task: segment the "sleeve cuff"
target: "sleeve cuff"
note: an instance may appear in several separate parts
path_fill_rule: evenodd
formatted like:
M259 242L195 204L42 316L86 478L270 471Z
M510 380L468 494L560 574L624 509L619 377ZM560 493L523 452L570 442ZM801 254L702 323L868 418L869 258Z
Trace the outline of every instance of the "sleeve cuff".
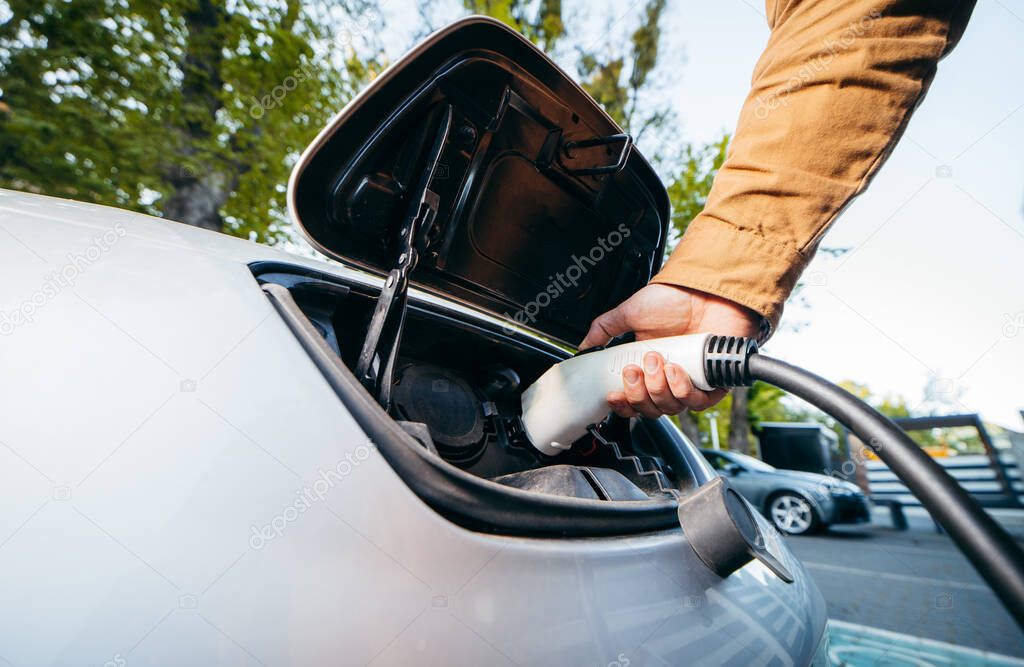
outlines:
M771 331L775 330L781 317L784 303L809 260L794 247L769 240L753 231L701 214L691 223L674 252L651 282L679 286L706 292L738 303L760 314L767 320Z

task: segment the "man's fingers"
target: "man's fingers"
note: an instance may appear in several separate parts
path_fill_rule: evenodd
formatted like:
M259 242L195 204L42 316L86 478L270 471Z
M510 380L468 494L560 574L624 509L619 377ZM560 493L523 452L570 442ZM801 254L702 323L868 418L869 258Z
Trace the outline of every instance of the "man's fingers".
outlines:
M685 410L702 411L718 403L727 394L725 389L704 391L694 386L686 372L678 364L666 363L659 353L647 352L642 361L644 368L631 364L622 369L623 391L611 391L606 398L614 413L627 418L640 415L650 418L656 418L664 414L675 415Z
M677 414L683 410L685 406L673 394L666 377L664 358L658 352L647 352L643 358L644 379L648 395L656 407L664 414Z
M707 392L698 389L694 389L695 395L692 401L692 406L690 409L696 411L702 411L718 403L726 394L728 390L722 389L717 389Z
M592 323L584 340L580 345L580 350L605 344L614 337L626 333L631 330L627 324L623 306L620 306L597 317Z
M696 389L688 375L681 367L673 363L667 363L665 366L665 374L669 388L675 398L686 406L691 409L690 402Z
M655 405L647 391L644 374L640 367L635 365L628 365L623 369L624 391L625 397L632 408L645 417L655 418L664 413Z
M669 362L665 367L665 376L672 394L687 409L697 411L703 410L715 404L724 397L726 391L721 389L706 392L695 387L688 375L680 366Z
M613 412L621 417L630 418L637 416L637 412L632 408L623 392L619 391L617 392L612 392L607 395L607 400Z

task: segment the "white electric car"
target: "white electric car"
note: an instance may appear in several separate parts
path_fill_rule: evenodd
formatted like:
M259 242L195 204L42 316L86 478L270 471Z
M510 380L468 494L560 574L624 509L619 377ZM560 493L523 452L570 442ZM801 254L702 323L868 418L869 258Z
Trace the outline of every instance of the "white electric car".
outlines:
M473 17L437 33L379 77L324 130L297 164L289 189L290 213L315 247L339 262L321 262L186 226L109 208L10 192L0 193L0 665L97 665L793 665L825 660L825 603L804 569L762 519L767 548L794 576L788 584L757 560L720 579L689 548L676 514L676 498L717 478L698 450L668 421L608 419L558 457L545 457L524 441L518 405L521 389L573 349L593 317L644 285L661 261L669 222L667 195L646 161L594 102L534 46L497 22Z

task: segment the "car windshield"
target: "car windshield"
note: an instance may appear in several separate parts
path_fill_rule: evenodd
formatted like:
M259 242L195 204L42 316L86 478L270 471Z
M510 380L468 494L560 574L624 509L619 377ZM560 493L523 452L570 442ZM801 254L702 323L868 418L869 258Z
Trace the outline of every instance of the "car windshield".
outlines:
M768 472L776 471L776 468L762 461L751 456L735 452L730 452L729 455L730 460L746 468L757 471Z

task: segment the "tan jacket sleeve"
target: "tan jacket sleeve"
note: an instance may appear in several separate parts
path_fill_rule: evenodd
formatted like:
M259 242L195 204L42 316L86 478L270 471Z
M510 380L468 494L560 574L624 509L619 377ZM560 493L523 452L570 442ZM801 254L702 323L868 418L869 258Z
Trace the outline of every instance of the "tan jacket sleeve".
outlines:
M863 190L892 149L933 78L938 60L951 50L963 32L975 3L944 0L767 0L770 39L756 67L727 158L716 177L704 211L693 220L671 257L651 282L679 285L707 292L738 302L765 316L774 330L782 313L783 304L829 226L848 203Z

